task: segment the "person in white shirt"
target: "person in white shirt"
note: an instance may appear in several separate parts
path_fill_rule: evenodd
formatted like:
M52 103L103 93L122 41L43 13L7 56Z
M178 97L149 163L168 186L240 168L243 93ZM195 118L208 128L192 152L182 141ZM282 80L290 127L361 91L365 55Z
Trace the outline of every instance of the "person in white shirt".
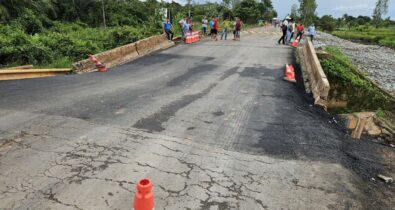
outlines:
M179 22L178 22L180 26L182 38L185 38L186 34L185 35L183 28L184 30L184 24L186 24L186 21L187 17L182 18Z
M205 16L202 21L202 33L205 37L207 34L207 27L208 21L206 16Z
M314 37L316 32L315 25L313 24L311 24L308 29L308 38L309 36L312 42L313 42Z

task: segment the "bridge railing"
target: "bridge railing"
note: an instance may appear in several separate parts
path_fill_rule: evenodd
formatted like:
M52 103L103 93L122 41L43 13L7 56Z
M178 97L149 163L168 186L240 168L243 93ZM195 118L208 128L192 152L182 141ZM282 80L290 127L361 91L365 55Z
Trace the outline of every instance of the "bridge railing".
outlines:
M299 51L300 57L300 61L302 69L304 75L305 84L308 83L309 88L315 100L315 104L320 105L326 107L330 88L329 82L323 70L313 45L310 39L306 38L304 43L302 47Z

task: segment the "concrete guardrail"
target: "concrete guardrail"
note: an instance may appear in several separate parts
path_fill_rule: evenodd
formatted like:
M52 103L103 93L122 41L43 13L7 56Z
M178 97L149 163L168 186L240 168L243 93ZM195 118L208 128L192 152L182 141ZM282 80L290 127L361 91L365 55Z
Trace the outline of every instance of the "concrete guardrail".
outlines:
M305 38L303 46L299 50L300 60L303 76L305 83L306 87L312 93L315 100L315 104L320 106L327 107L328 98L330 87L329 82L323 70L313 45L309 38Z
M67 74L71 72L71 69L1 69L0 72L0 81L5 80L15 80L19 79L36 78L54 76Z
M105 64L108 68L123 64L148 54L162 49L166 49L174 45L174 42L167 40L166 35L162 34L162 35L153 36L145 39L110 50L94 55L99 61ZM95 70L95 65L88 59L73 63L73 71L77 73L91 72Z

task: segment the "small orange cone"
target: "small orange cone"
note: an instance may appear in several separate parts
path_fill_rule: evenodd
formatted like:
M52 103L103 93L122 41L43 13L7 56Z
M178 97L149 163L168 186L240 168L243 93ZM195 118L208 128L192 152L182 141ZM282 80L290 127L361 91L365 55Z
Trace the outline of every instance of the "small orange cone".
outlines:
M291 65L286 64L286 67L284 80L291 82L296 83L295 76L294 67Z
M134 200L134 210L153 210L154 208L154 199L152 191L152 184L150 180L148 179L142 179L138 181L137 186L137 192L135 193Z
M99 61L98 61L96 57L90 54L87 56L89 56L89 60L94 63L98 71L99 72L103 72L107 71L107 67L102 63Z
M298 47L301 37L299 36L291 45L291 46L296 48L297 47Z

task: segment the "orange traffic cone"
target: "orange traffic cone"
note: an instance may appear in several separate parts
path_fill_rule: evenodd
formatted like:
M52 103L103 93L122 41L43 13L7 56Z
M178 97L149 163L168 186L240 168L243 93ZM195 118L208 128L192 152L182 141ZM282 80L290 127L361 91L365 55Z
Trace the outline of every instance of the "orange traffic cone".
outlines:
M152 184L150 180L148 179L142 179L138 181L137 186L137 192L135 193L134 200L134 210L153 210L154 208L154 199L152 191Z
M296 83L295 76L294 67L291 65L286 64L286 67L284 80L291 82Z
M90 54L91 55L87 55L89 56L89 60L94 63L98 71L99 72L103 72L107 71L107 67L102 63L95 58L97 57L94 57L94 56Z
M291 45L291 46L296 48L297 47L298 47L301 37L299 36Z

